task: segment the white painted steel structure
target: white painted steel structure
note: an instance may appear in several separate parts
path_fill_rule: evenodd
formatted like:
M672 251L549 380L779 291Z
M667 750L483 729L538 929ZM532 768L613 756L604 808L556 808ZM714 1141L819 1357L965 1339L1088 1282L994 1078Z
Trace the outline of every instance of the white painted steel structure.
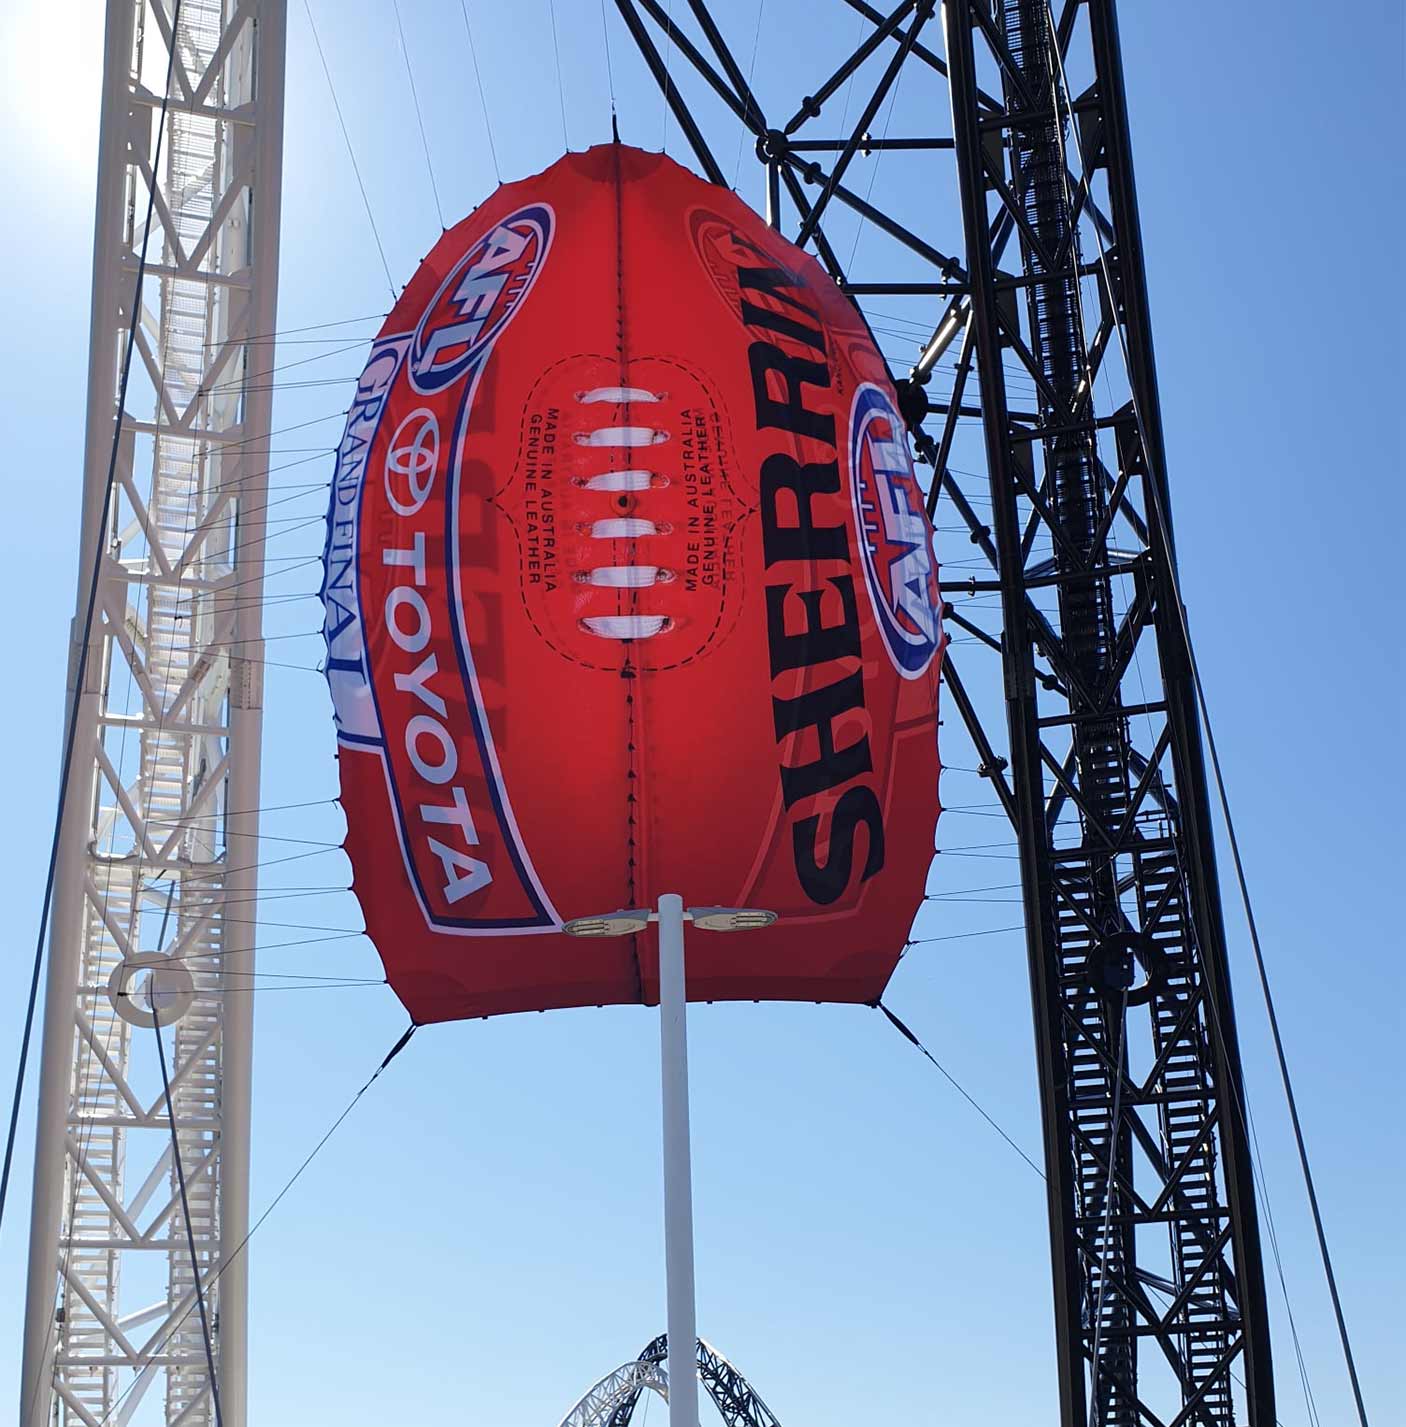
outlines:
M174 1110L189 1190L191 1223L214 1336L225 1427L246 1427L246 1258L237 1252L247 1232L253 937L262 686L261 599L279 231L286 7L283 0L182 0L173 40L170 0L108 0L101 122L78 605L69 673L77 736L61 833L49 952L20 1417L26 1427L212 1423L210 1386L152 1030L117 1012L107 987L129 958L160 951L190 971L194 997L168 1037ZM130 388L120 422L116 483L106 521L102 516L121 365L151 185L156 198ZM74 688L93 561L102 560L84 680ZM173 42L171 102L155 167L162 96Z
M643 1390L653 1391L667 1403L669 1398L667 1370L659 1363L640 1360L633 1360L620 1366L593 1385L560 1422L559 1427L604 1427L615 1412L628 1402L635 1400Z

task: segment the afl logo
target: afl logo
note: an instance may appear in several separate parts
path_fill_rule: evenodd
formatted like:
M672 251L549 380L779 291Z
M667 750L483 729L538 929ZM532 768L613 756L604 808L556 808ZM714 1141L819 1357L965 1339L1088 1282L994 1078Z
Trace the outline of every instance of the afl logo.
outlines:
M548 205L533 205L513 213L470 249L451 269L415 328L408 366L411 386L425 396L443 390L480 365L540 273L551 244L554 214Z
M391 439L385 464L384 477L387 500L398 515L409 518L418 512L430 494L438 467L440 437L438 421L433 412L423 407L412 412L401 421Z
M936 563L921 491L915 476L902 420L882 388L866 382L857 389L851 412L850 437L851 485L866 580L879 628L895 667L903 678L916 679L926 671L941 645L940 606Z

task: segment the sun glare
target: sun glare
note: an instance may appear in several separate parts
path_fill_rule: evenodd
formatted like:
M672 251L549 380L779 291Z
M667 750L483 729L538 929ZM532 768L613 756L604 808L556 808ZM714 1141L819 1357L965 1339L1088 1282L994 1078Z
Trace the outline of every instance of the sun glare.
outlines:
M78 174L95 170L101 87L105 8L93 0L76 7L76 13L43 0L24 0L0 8L0 42L5 80L4 106L11 110L9 131L17 140L9 150L16 165L61 171L64 181L54 196L91 203L91 191L75 181Z

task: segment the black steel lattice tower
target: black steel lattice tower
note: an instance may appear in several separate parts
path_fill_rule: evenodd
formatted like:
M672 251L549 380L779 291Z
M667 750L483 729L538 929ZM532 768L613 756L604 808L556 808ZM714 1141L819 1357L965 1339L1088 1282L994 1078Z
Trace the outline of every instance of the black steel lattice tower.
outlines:
M990 565L990 577L966 582L971 612L947 606L947 620L999 659L1001 699L967 685L948 653L946 685L1018 840L1042 1110L1063 1427L1274 1426L1274 1398L1262 1264L1204 763L1171 535L1166 467L1114 0L904 0L886 15L860 0L845 3L869 23L859 43L781 125L768 115L704 0L667 8L656 0L615 1L705 175L726 184L711 140L750 130L766 172L767 220L813 252L853 298L924 303L934 333L910 374L896 373L915 445L932 472L928 509L954 509ZM835 217L846 208L886 241L883 270L860 280L840 260ZM881 204L845 185L855 158L927 165ZM924 92L924 133L870 132L901 73ZM873 88L850 133L816 136L828 100L859 79ZM967 423L978 422L988 490L983 496L950 463ZM957 213L939 199L933 164L954 160ZM982 596L997 600L1000 627L987 629L975 609ZM711 121L721 101L731 132Z

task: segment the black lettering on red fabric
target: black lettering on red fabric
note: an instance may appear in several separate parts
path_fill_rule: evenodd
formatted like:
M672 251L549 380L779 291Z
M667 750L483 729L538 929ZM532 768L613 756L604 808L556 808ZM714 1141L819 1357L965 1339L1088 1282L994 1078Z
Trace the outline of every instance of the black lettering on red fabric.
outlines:
M772 697L773 711L783 803L788 811L803 800L839 789L833 805L793 822L793 860L803 894L818 906L834 903L844 895L855 873L856 835L863 829L866 841L861 881L874 876L884 866L885 844L881 800L864 776L874 773L869 734L837 748L835 720L865 710L863 669L835 678L836 661L862 659L862 635L853 575L823 569L823 561L851 566L848 502L843 500L837 446L827 340L818 310L798 299L808 289L804 277L777 264L772 256L734 232L736 245L757 258L757 266L737 268L741 320L757 338L747 347L757 430L773 429L825 444L829 459L799 460L795 447L766 456L758 473L764 566L780 575L765 587L767 641L772 678L806 669L832 681L793 698ZM826 828L824 861L817 852ZM787 764L786 757L813 760Z
M739 289L761 292L804 313L815 322L819 320L814 311L795 297L781 289L790 288L802 291L806 289L805 280L796 272L778 264L774 257L734 230L732 236L737 246L755 255L763 265L755 267L737 266Z
M866 881L882 869L886 857L882 813L877 797L869 786L861 784L846 791L839 799L832 813L828 855L823 865L815 859L821 819L816 815L799 820L793 827L793 853L800 883L809 898L817 904L827 905L839 899L849 882L853 867L855 832L861 825L867 829L867 851L860 881Z
M761 467L760 483L764 562L768 568L780 561L810 562L827 559L849 562L850 557L847 531L843 522L836 525L816 525L811 504L816 495L837 494L841 486L837 461L801 464L788 454L780 453L768 457ZM788 491L794 499L795 523L782 523L777 497Z
M826 350L823 330L802 323L782 312L756 306L744 300L741 307L742 321L749 326L775 332L808 345L823 354Z
M827 592L823 589L799 590L788 584L775 584L766 586L767 626L771 673L773 678L783 672L850 656L858 657L861 652L861 636L853 578L847 575L829 578L828 583L839 595L842 617L838 623L826 624L821 609ZM799 601L804 615L799 632L788 633L786 616L787 596L793 593Z
M872 770L872 756L867 734L841 749L835 746L833 721L848 711L864 707L862 674L855 673L819 689L807 692L793 699L772 698L774 726L777 742L804 729L814 728L819 746L819 757L814 761L796 766L780 765L780 775L784 805L788 810L798 801L838 786Z
M804 387L829 388L831 384L828 364L788 354L772 343L758 340L750 345L748 351L758 429L775 428L810 437L835 446L835 421L833 415L812 410L806 406ZM771 395L773 377L779 378L780 397Z

